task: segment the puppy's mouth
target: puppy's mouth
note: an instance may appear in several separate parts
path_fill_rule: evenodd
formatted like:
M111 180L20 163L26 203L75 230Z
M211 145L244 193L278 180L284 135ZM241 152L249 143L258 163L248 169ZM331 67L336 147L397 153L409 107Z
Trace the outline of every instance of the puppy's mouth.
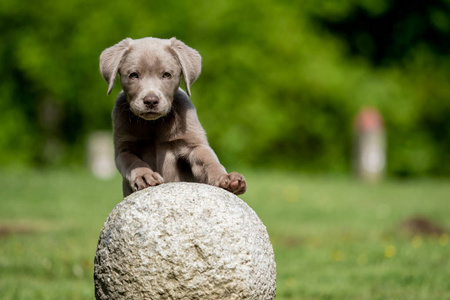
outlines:
M163 116L163 113L153 110L141 110L137 109L132 106L131 107L131 112L136 116L145 120L155 120Z
M138 118L139 117L146 120L155 120L161 117L162 115L161 113L153 112L142 112L138 114Z

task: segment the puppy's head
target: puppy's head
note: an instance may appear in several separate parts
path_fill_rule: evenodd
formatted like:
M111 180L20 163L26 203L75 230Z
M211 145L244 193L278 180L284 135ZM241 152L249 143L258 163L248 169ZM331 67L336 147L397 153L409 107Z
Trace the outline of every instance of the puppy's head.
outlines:
M127 97L132 112L137 116L147 120L155 120L169 113L171 109L174 96L183 77L187 93L190 97L190 85L200 76L201 66L201 57L197 51L187 46L182 42L174 38L167 40L152 38L146 38L135 40L128 38L115 45L104 50L100 57L100 72L108 84L108 96L111 92L118 73L119 74L123 90Z

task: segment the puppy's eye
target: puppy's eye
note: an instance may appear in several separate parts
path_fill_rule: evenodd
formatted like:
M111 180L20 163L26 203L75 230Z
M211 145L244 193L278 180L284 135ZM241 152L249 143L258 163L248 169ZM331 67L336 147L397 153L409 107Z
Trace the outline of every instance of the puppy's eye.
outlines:
M139 77L138 73L134 72L132 72L129 76L129 78L134 79L140 78Z
M170 78L172 76L171 73L167 72L164 72L162 76L162 78Z

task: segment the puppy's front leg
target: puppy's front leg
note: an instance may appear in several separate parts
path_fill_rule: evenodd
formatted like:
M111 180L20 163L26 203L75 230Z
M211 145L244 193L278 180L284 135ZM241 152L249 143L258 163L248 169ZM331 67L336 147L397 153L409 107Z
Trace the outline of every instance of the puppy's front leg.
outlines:
M201 145L194 148L189 155L189 161L192 168L192 172L196 179L201 182L223 188L237 195L242 194L246 191L246 182L244 177L240 174L236 172L227 173L225 169L220 163L214 151L208 146L204 145Z
M116 164L124 180L124 185L123 192L125 197L135 191L143 189L149 186L153 186L158 185L163 183L164 181L160 174L151 170L150 166L133 153L128 151L120 152L116 157ZM130 188L125 188L127 182L129 187Z

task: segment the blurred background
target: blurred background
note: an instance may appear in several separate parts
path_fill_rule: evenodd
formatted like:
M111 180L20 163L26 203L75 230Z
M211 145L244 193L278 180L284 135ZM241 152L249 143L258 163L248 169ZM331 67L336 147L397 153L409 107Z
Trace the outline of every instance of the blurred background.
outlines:
M192 98L212 145L225 165L286 169L316 172L349 173L351 166L353 125L355 117L361 108L368 106L376 108L384 119L387 135L387 173L393 176L450 176L450 142L450 6L447 0L415 1L398 0L222 1L135 1L131 4L123 1L71 0L60 2L3 0L0 9L0 62L2 73L0 85L0 166L55 167L84 164L86 145L90 132L111 129L111 110L120 87L117 83L111 96L106 96L107 87L98 70L98 59L101 51L126 37L138 38L150 36L164 38L176 37L200 52L203 58L202 74L192 88Z
M211 145L226 168L244 174L249 187L242 199L252 207L267 227L274 248L277 265L277 299L450 299L450 222L450 183L450 2L446 0L409 1L405 0L220 0L216 1L160 0L117 1L113 0L0 0L0 299L94 299L93 264L98 236L109 211L122 200L121 179L112 163L111 112L120 87L117 81L111 96L106 96L107 85L99 73L99 56L102 51L127 37L176 37L200 52L203 60L202 74L191 88L192 98ZM352 177L353 173L376 184L367 184Z

